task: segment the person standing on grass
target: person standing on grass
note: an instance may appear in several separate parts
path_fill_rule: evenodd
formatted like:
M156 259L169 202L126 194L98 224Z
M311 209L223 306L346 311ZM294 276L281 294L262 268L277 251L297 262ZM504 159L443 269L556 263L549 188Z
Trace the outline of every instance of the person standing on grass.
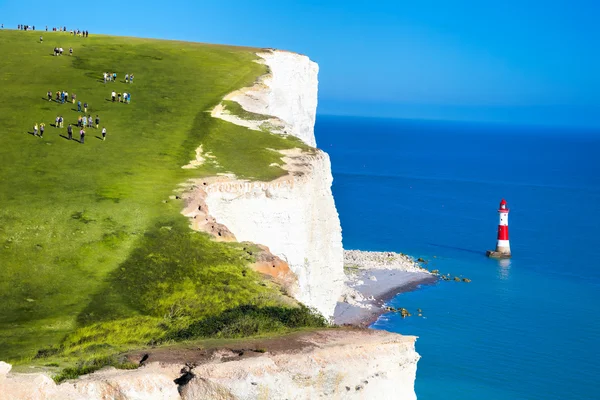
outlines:
M37 136L38 132L38 125L39 124L35 123L33 128L33 132L34 136Z
M77 125L78 127L82 127L82 118L80 114L78 117Z
M88 117L88 127L92 128L93 126L93 120L90 114Z
M106 129L107 128L103 127L102 132L102 140L105 140L106 136Z
M40 131L40 137L43 138L45 128L45 124L44 123L40 123L39 127Z
M118 95L118 102L121 102L121 93L118 93L117 97Z
M72 56L73 52L73 50L71 46L69 50L69 55Z
M84 144L85 132L86 131L82 128L80 131L80 143L83 144Z
M81 101L78 101L77 104L77 111L80 112L82 111L81 105Z
M72 140L72 126L70 123L67 128L68 138L68 140Z
M133 74L130 74L130 83L133 83L133 78L134 78Z
M116 92L114 91L113 90L111 94L112 100L112 102L115 102L116 96Z
M117 72L113 73L113 81L116 82L117 80L117 73L115 73Z
M95 119L96 129L98 129L100 120L98 115L96 115Z
M47 92L48 101L52 101L52 92L50 91Z
M129 76L127 73L125 76L125 83L128 83L129 81Z
M64 93L65 95L65 102L68 101L68 93L65 89Z
M128 93L127 98L127 104L129 104L131 99L131 95L132 94Z
M40 43L43 43L43 38L44 37L40 36Z
M59 102L60 102L60 91L57 91L56 94L56 101Z
M59 127L62 128L63 128L63 124L64 120L62 116L59 116Z
M82 118L82 126L84 130L87 126L87 117L86 119L85 114Z
M88 104L86 101L83 106L84 108L84 112L87 113Z
M75 104L76 98L76 94L74 93L73 92L71 96L72 102L72 104Z
M59 128L59 121L60 119L58 115L55 120L55 127L58 128Z
M107 74L105 71L103 74L104 84L106 84L107 80Z

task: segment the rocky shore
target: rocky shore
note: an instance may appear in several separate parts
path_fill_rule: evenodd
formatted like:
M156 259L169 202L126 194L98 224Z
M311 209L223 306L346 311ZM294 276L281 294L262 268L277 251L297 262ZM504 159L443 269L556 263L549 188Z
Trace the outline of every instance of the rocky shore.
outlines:
M415 289L420 285L432 284L438 281L438 277L422 267L412 258L401 253L387 252L370 252L354 250L344 250L344 268L346 279L343 292L337 304L334 315L334 323L338 325L352 325L362 327L366 327L376 320L380 315L386 312L385 303L398 294Z

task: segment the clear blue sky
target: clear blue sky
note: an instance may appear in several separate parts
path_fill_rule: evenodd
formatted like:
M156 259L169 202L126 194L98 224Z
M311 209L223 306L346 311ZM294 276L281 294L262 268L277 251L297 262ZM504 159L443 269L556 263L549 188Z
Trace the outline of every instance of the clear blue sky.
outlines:
M19 22L39 26L59 24L101 33L280 48L307 54L320 65L320 113L389 116L409 118L461 119L543 124L591 125L600 126L600 1L584 0L514 0L490 1L479 0L311 1L182 1L174 0L166 2L130 0L122 3L101 1L46 1L34 0L23 2L0 0L0 22L13 29Z

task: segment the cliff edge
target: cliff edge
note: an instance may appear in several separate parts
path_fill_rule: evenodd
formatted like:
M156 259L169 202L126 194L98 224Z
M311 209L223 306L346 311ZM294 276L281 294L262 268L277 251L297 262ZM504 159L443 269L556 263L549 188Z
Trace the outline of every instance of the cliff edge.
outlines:
M198 179L184 184L185 207L182 213L189 218L193 228L213 235L216 240L251 242L258 246L255 269L278 280L294 298L331 319L344 287L344 256L340 222L331 190L333 180L328 154L317 149L313 129L316 115L318 66L305 56L281 51L265 51L257 54L270 70L252 86L231 93L211 111L212 116L251 129L296 137L303 142L303 148L281 151L281 166L287 173L269 182L243 180L230 174ZM63 400L98 399L366 399L416 399L414 383L419 356L415 350L415 337L375 330L339 328L297 333L270 339L240 339L216 346L201 342L147 350L128 354L129 361L141 364L138 370L119 370L108 368L58 385L45 373L23 374L10 373L11 365L0 362L0 399L59 399ZM198 148L197 158L185 168L194 168L210 156Z
M9 365L0 363L0 398L31 400L170 399L174 400L293 399L416 399L413 387L419 355L414 350L414 337L373 330L337 329L294 334L274 339L239 341L235 347L201 348L194 346L149 350L144 366L136 370L124 371L108 368L80 378L57 385L45 374L11 374ZM130 354L138 362L143 354Z
M187 191L187 206L183 213L191 219L194 228L209 232L219 239L232 239L251 242L266 246L274 256L286 263L294 276L288 290L293 297L331 319L344 282L341 226L331 190L332 176L328 154L316 148L314 129L317 102L318 66L306 56L282 51L257 53L270 71L251 87L241 89L229 94L212 112L213 117L256 130L267 130L272 133L295 136L313 148L309 151L285 151L281 153L287 175L270 182L240 180L233 176L223 176L193 181ZM228 111L226 101L233 101L239 104L245 112L252 113L252 120ZM204 157L199 148L197 164Z

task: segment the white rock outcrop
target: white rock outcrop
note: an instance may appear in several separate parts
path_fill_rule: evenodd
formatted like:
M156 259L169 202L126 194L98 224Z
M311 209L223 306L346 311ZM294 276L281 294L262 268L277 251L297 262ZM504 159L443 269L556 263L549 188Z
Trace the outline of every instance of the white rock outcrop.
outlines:
M311 346L303 351L248 358L239 361L198 366L193 371L196 376L181 390L183 399L285 399L294 400L331 399L380 399L409 400L416 399L414 384L417 362L420 357L414 350L414 337L398 335L382 331L330 331L315 335L310 340Z
M332 178L329 158L326 153L319 151L313 156L302 156L291 161L304 164L304 172L300 175L293 175L268 183L257 182L251 183L234 181L210 184L206 189L206 203L210 214L219 223L224 225L234 234L238 241L248 241L268 246L272 253L288 263L290 270L297 276L297 287L291 293L296 299L308 306L316 309L328 319L332 316L344 282L341 227L331 191Z
M9 373L12 367L12 365L2 361L0 361L0 379L2 379L5 375Z
M57 385L46 374L10 374L0 382L0 399L41 400L139 400L200 400L243 400L273 399L306 400L319 398L326 399L378 399L415 400L414 383L419 356L414 349L415 338L382 331L333 329L291 336L262 344L267 347L264 353L245 350L243 356L226 349L217 350L211 358L195 363L193 350L185 350L192 368L184 367L185 359L178 363L154 362L137 370L121 371L110 368ZM189 371L188 379L174 381L182 376L181 370ZM155 357L150 349L150 360Z
M283 51L259 52L260 62L266 64L269 68L269 73L261 77L255 85L235 91L227 95L223 100L231 100L237 102L248 112L270 116L263 121L249 121L243 120L227 113L222 106L217 106L213 111L212 116L254 129L258 129L263 122L268 122L272 132L288 134L298 137L311 147L316 147L316 142L313 130L316 116L318 84L318 65L307 57L299 54Z
M107 400L111 399L128 400L181 400L180 395L172 377L176 375L180 368L176 366L161 366L153 364L141 369L125 371L109 368L58 385L47 375L42 373L20 374L8 374L4 380L0 380L0 400Z
M267 246L273 254L288 263L290 270L297 276L297 285L290 293L298 300L329 318L333 316L337 300L342 292L344 277L341 226L331 190L332 178L329 156L324 152L315 149L314 153L284 152L288 175L271 182L252 182L237 180L233 177L204 180L203 184L199 186L209 214L205 221L215 221L229 230L238 241L248 241ZM267 121L274 131L295 136L311 146L316 146L314 127L316 112L318 83L317 78L318 66L305 56L283 51L258 53L271 72L264 76L253 86L230 93L225 99L238 102L244 110L269 116ZM220 105L213 110L212 116L253 129L259 129L261 121L246 121L229 113ZM184 214L192 218L198 214L185 209Z

